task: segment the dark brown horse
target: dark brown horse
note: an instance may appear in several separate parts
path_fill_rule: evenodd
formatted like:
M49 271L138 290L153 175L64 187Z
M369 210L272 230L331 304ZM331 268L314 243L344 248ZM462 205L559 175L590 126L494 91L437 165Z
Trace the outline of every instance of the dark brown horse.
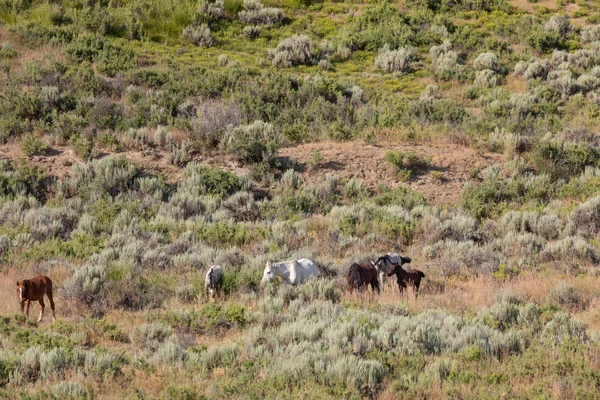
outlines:
M17 293L19 298L21 313L24 312L25 301L27 303L26 312L27 319L29 319L30 301L39 301L41 308L38 323L42 320L45 307L43 297L47 294L49 301L53 316L53 322L55 319L55 305L53 300L52 283L51 279L46 276L41 275L34 278L17 281Z
M366 263L356 264L358 263L353 263L349 268L347 280L349 292L352 292L355 288L359 291L366 290L368 285L370 285L373 292L376 290L379 295L380 291L378 276L378 272L373 265Z
M415 298L418 298L418 293L421 281L421 279L425 277L425 274L419 270L415 270L405 271L400 265L396 265L388 274L388 276L396 275L397 279L397 282L401 295L407 287L408 284L413 287L415 294Z

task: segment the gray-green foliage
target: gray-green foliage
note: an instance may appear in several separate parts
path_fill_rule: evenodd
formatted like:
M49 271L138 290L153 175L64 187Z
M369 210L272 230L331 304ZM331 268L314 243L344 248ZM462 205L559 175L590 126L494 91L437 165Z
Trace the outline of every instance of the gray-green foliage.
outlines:
M490 70L497 73L499 65L498 62L498 58L496 54L491 52L486 53L482 53L473 61L473 65L475 69L479 71L486 70Z
M172 328L159 322L154 323L144 324L133 329L130 334L130 339L133 344L147 350L156 351L172 332Z
M246 125L239 126L228 131L225 137L224 143L227 149L240 161L246 163L257 163L263 161L269 162L276 156L279 135L273 124L262 122L264 121L254 121L253 123Z
M392 50L387 46L379 50L379 53L375 59L375 66L380 69L386 72L392 72L402 74L410 72L418 58L415 49L411 47L404 48L400 48L396 50Z
M464 66L457 52L453 48L453 44L447 39L445 39L442 44L431 47L429 52L431 56L432 60L431 66L434 74L438 77L444 79L449 79L461 76L464 70Z
M597 196L577 206L569 216L570 228L586 236L592 236L600 232L600 196Z
M484 69L477 72L475 77L474 84L476 86L488 88L492 88L498 85L500 82L499 76L492 70L488 69Z
M68 399L85 399L88 393L81 384L77 382L73 382L61 381L52 386L52 393L59 398Z
M544 25L544 29L554 32L559 35L562 39L567 37L571 30L571 24L568 18L564 16L560 15L553 15Z
M262 28L259 26L245 26L243 29L243 34L247 37L251 39L254 39L260 37L262 33Z
M210 47L214 43L214 39L208 25L204 24L199 25L191 24L186 27L183 31L182 36L184 39L198 46L206 47Z
M218 0L212 1L206 0L202 0L197 10L198 18L206 22L215 22L220 20L224 18L225 14L225 5L223 0Z
M238 17L241 22L249 25L260 26L260 25L268 27L276 26L282 24L284 17L283 9L272 7L264 7L260 0L244 0L243 5L244 10L243 10L238 13Z
M292 36L281 40L275 49L268 49L269 56L272 60L273 66L280 67L290 67L300 65L310 65L316 62L316 47L312 40L306 35L294 35Z

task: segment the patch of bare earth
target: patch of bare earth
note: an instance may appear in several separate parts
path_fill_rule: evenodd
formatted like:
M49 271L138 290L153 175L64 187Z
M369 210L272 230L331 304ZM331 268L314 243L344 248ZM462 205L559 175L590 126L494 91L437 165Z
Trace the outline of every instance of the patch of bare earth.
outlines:
M531 3L527 0L510 0L509 3L514 6L520 9L527 11L531 13L535 13L536 8L545 7L551 9L557 8L557 4L555 0L550 0L540 1L536 3Z
M340 179L356 178L362 180L369 188L374 189L381 183L389 187L406 186L423 194L430 203L440 205L456 203L474 168L483 169L490 165L504 162L504 156L499 154L483 152L446 142L423 145L401 145L377 146L356 142L339 143L327 142L317 142L280 149L280 156L294 158L301 167L304 182L310 185L324 180L326 175L330 174ZM402 182L395 170L384 158L387 151L413 152L418 155L432 158L429 170L414 173L408 182ZM318 152L323 158L317 165L311 166L309 161Z
M390 187L405 186L423 194L430 203L438 205L452 204L458 201L464 185L469 179L470 173L476 168L483 169L490 165L504 162L504 157L498 154L479 151L456 144L440 141L434 143L407 145L396 145L376 146L358 142L337 143L333 142L318 142L280 149L279 156L296 159L305 183L312 184L322 182L328 173L340 179L360 178L370 189L376 189L380 182ZM104 152L99 157L117 154L125 157L141 170L151 173L162 173L169 184L181 181L183 168L171 165L165 151L151 150L132 150L116 153ZM47 176L62 179L70 176L73 165L83 163L70 146L52 146L46 155L35 156L27 159L28 163L39 167ZM415 171L407 182L403 182L395 170L385 159L386 152L391 151L411 152L431 159L431 166L426 171ZM248 170L239 166L228 157L211 157L213 156L193 155L192 160L205 165L216 166L238 174L247 174ZM17 143L11 143L0 146L0 159L7 159L13 161L26 157ZM316 165L311 164L310 160L317 151L321 154L322 160Z
M30 165L39 167L46 176L62 179L71 175L73 165L85 163L74 153L72 146L51 146L46 155L39 155L27 158L18 144L14 143L0 145L0 158L15 162L25 158ZM171 165L168 160L168 156L166 152L154 149L145 150L131 150L119 152L103 152L96 158L100 158L110 155L119 155L124 157L141 170L150 173L162 173L168 183L176 183L182 180L183 168ZM244 174L248 171L240 168L228 158L218 157L207 157L200 155L193 155L192 161L212 166L219 166L224 169L240 174Z

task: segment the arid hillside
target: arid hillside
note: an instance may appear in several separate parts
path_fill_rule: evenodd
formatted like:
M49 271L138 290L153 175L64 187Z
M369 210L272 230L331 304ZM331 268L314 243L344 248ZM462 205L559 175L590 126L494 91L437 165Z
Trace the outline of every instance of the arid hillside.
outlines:
M326 1L306 0L87 0L0 0L0 398L46 399L583 399L600 398L600 273L600 6L596 1L472 0Z

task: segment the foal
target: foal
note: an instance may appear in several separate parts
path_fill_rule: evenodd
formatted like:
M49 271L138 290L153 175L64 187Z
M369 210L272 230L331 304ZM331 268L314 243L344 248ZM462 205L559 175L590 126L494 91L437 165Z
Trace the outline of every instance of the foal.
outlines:
M53 322L55 319L55 305L53 300L52 283L51 279L46 276L41 275L34 278L17 281L17 293L19 298L21 314L24 312L25 301L27 303L26 314L27 319L29 319L29 310L31 301L39 301L41 308L40 314L37 323L42 321L45 306L43 298L46 294L48 297L53 317Z
M356 288L359 292L365 289L370 285L373 292L376 290L379 295L380 291L378 275L378 272L374 266L366 263L358 264L354 262L349 269L347 279L348 288L351 293Z
M421 281L421 279L425 277L425 274L419 270L415 270L405 271L400 265L396 265L391 272L388 273L388 276L396 275L397 279L397 283L399 288L400 293L402 294L407 287L407 283L413 287L415 294L415 298L418 298L418 293Z

